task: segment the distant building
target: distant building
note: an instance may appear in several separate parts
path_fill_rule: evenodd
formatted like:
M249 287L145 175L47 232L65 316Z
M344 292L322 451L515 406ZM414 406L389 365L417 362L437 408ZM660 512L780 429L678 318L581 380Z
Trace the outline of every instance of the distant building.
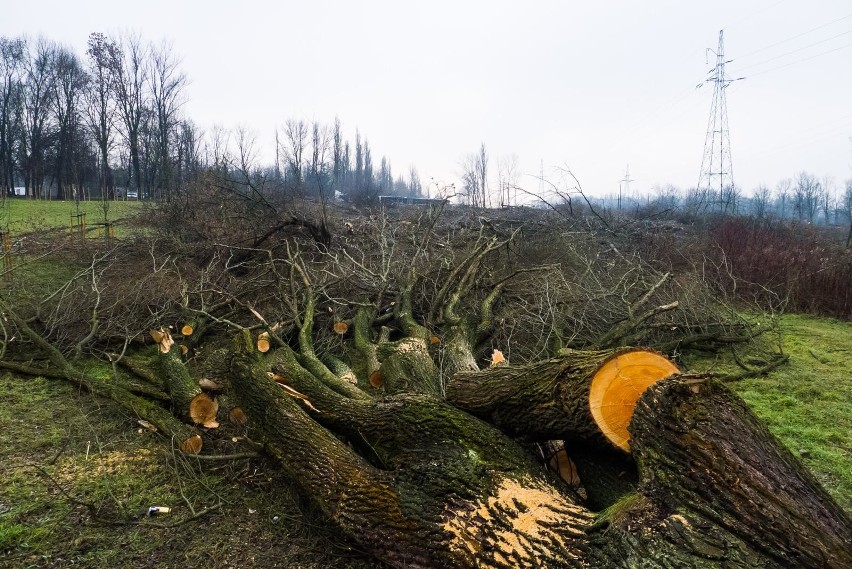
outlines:
M400 204L421 205L439 205L447 202L448 200L444 198L430 198L403 196L379 196L380 203L384 205Z

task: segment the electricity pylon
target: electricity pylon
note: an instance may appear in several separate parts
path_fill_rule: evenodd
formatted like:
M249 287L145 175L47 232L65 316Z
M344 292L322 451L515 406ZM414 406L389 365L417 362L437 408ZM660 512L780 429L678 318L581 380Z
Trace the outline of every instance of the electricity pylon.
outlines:
M706 188L712 191L718 190L721 210L725 205L724 193L726 188L732 189L734 185L729 126L728 121L726 95L726 88L733 82L743 78L731 79L727 78L725 71L725 64L733 60L725 60L724 47L724 31L720 29L718 47L716 51L708 47L706 53L713 53L716 57L716 66L709 71L710 75L700 86L705 83L713 83L714 90L705 142L701 168L698 185L699 189Z

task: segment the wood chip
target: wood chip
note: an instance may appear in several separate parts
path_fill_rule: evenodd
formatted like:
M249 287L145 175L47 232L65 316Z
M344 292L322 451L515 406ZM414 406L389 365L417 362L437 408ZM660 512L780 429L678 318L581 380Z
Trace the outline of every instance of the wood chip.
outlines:
M503 353L499 349L494 349L493 351L490 367L496 367L501 365L505 365L507 362Z
M268 377L277 383L285 384L289 383L289 381L285 376L281 375L271 372L267 372Z
M255 317L261 322L266 325L268 324L265 318L258 312L252 307L249 304L248 308Z
M170 333L166 330L162 328L158 330L150 330L149 333L154 340L159 346L161 353L165 354L169 352L174 343Z
M284 384L280 384L281 388L287 393L292 396L303 401L306 406L313 411L318 412L318 411L311 403L307 396L306 396L289 386Z
M156 426L149 422L145 420L140 419L136 421L140 426L147 430L151 432L157 432L158 430Z
M211 379L203 378L198 381L200 387L205 390L219 391L223 389L222 385Z

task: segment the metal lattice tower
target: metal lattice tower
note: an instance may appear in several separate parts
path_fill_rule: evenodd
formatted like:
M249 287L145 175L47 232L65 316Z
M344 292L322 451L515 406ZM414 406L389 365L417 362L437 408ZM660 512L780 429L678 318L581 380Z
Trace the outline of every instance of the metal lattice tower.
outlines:
M617 205L619 210L623 209L622 208L622 190L626 197L630 198L630 192L629 188L630 182L636 181L630 178L629 163L626 168L626 171L624 179L620 180L619 187L619 192Z
M724 207L725 201L724 196L726 188L730 189L734 186L734 182L728 121L726 95L726 89L732 82L740 79L728 79L725 73L725 64L732 60L725 60L724 49L724 31L720 29L718 47L716 51L711 48L707 48L707 52L716 55L716 66L710 70L711 75L703 83L714 83L714 90L705 142L698 187L718 191L720 203L720 209Z

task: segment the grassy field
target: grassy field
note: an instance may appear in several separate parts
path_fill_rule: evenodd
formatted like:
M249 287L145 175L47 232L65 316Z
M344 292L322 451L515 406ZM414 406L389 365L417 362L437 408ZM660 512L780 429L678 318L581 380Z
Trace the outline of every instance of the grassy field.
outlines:
M104 203L98 200L80 202L78 211L75 201L54 201L19 199L6 199L0 212L0 225L5 229L7 221L9 230L13 234L26 233L31 231L62 228L70 228L72 224L77 222L78 218L72 218L72 214L84 213L87 225L93 228L95 224L104 222ZM115 222L132 215L144 207L144 203L131 201L113 201L108 203L108 209L106 219L111 222Z
M21 378L0 374L0 495L0 568L88 567L199 567L207 569L226 567L371 568L312 508L302 502L293 486L272 464L257 458L202 464L170 450L168 441L140 427L136 420L111 403L82 395L65 382L36 378ZM144 515L152 505L172 508L170 515L154 517Z
M782 320L784 351L790 355L790 362L767 377L743 381L733 385L736 390L767 423L771 431L810 467L820 481L847 511L852 512L852 324L835 320L788 314Z
M169 450L168 442L141 428L134 419L108 401L94 400L61 381L15 377L8 374L0 377L0 523L0 565L7 567L205 567L371 567L325 524L321 515L300 500L292 484L272 464L256 458L205 464L186 460ZM790 355L790 363L767 377L732 384L776 435L803 461L844 508L852 512L852 323L789 314L782 319L785 351ZM149 518L141 515L152 505L174 508L168 517ZM214 509L194 520L191 516L207 507Z

